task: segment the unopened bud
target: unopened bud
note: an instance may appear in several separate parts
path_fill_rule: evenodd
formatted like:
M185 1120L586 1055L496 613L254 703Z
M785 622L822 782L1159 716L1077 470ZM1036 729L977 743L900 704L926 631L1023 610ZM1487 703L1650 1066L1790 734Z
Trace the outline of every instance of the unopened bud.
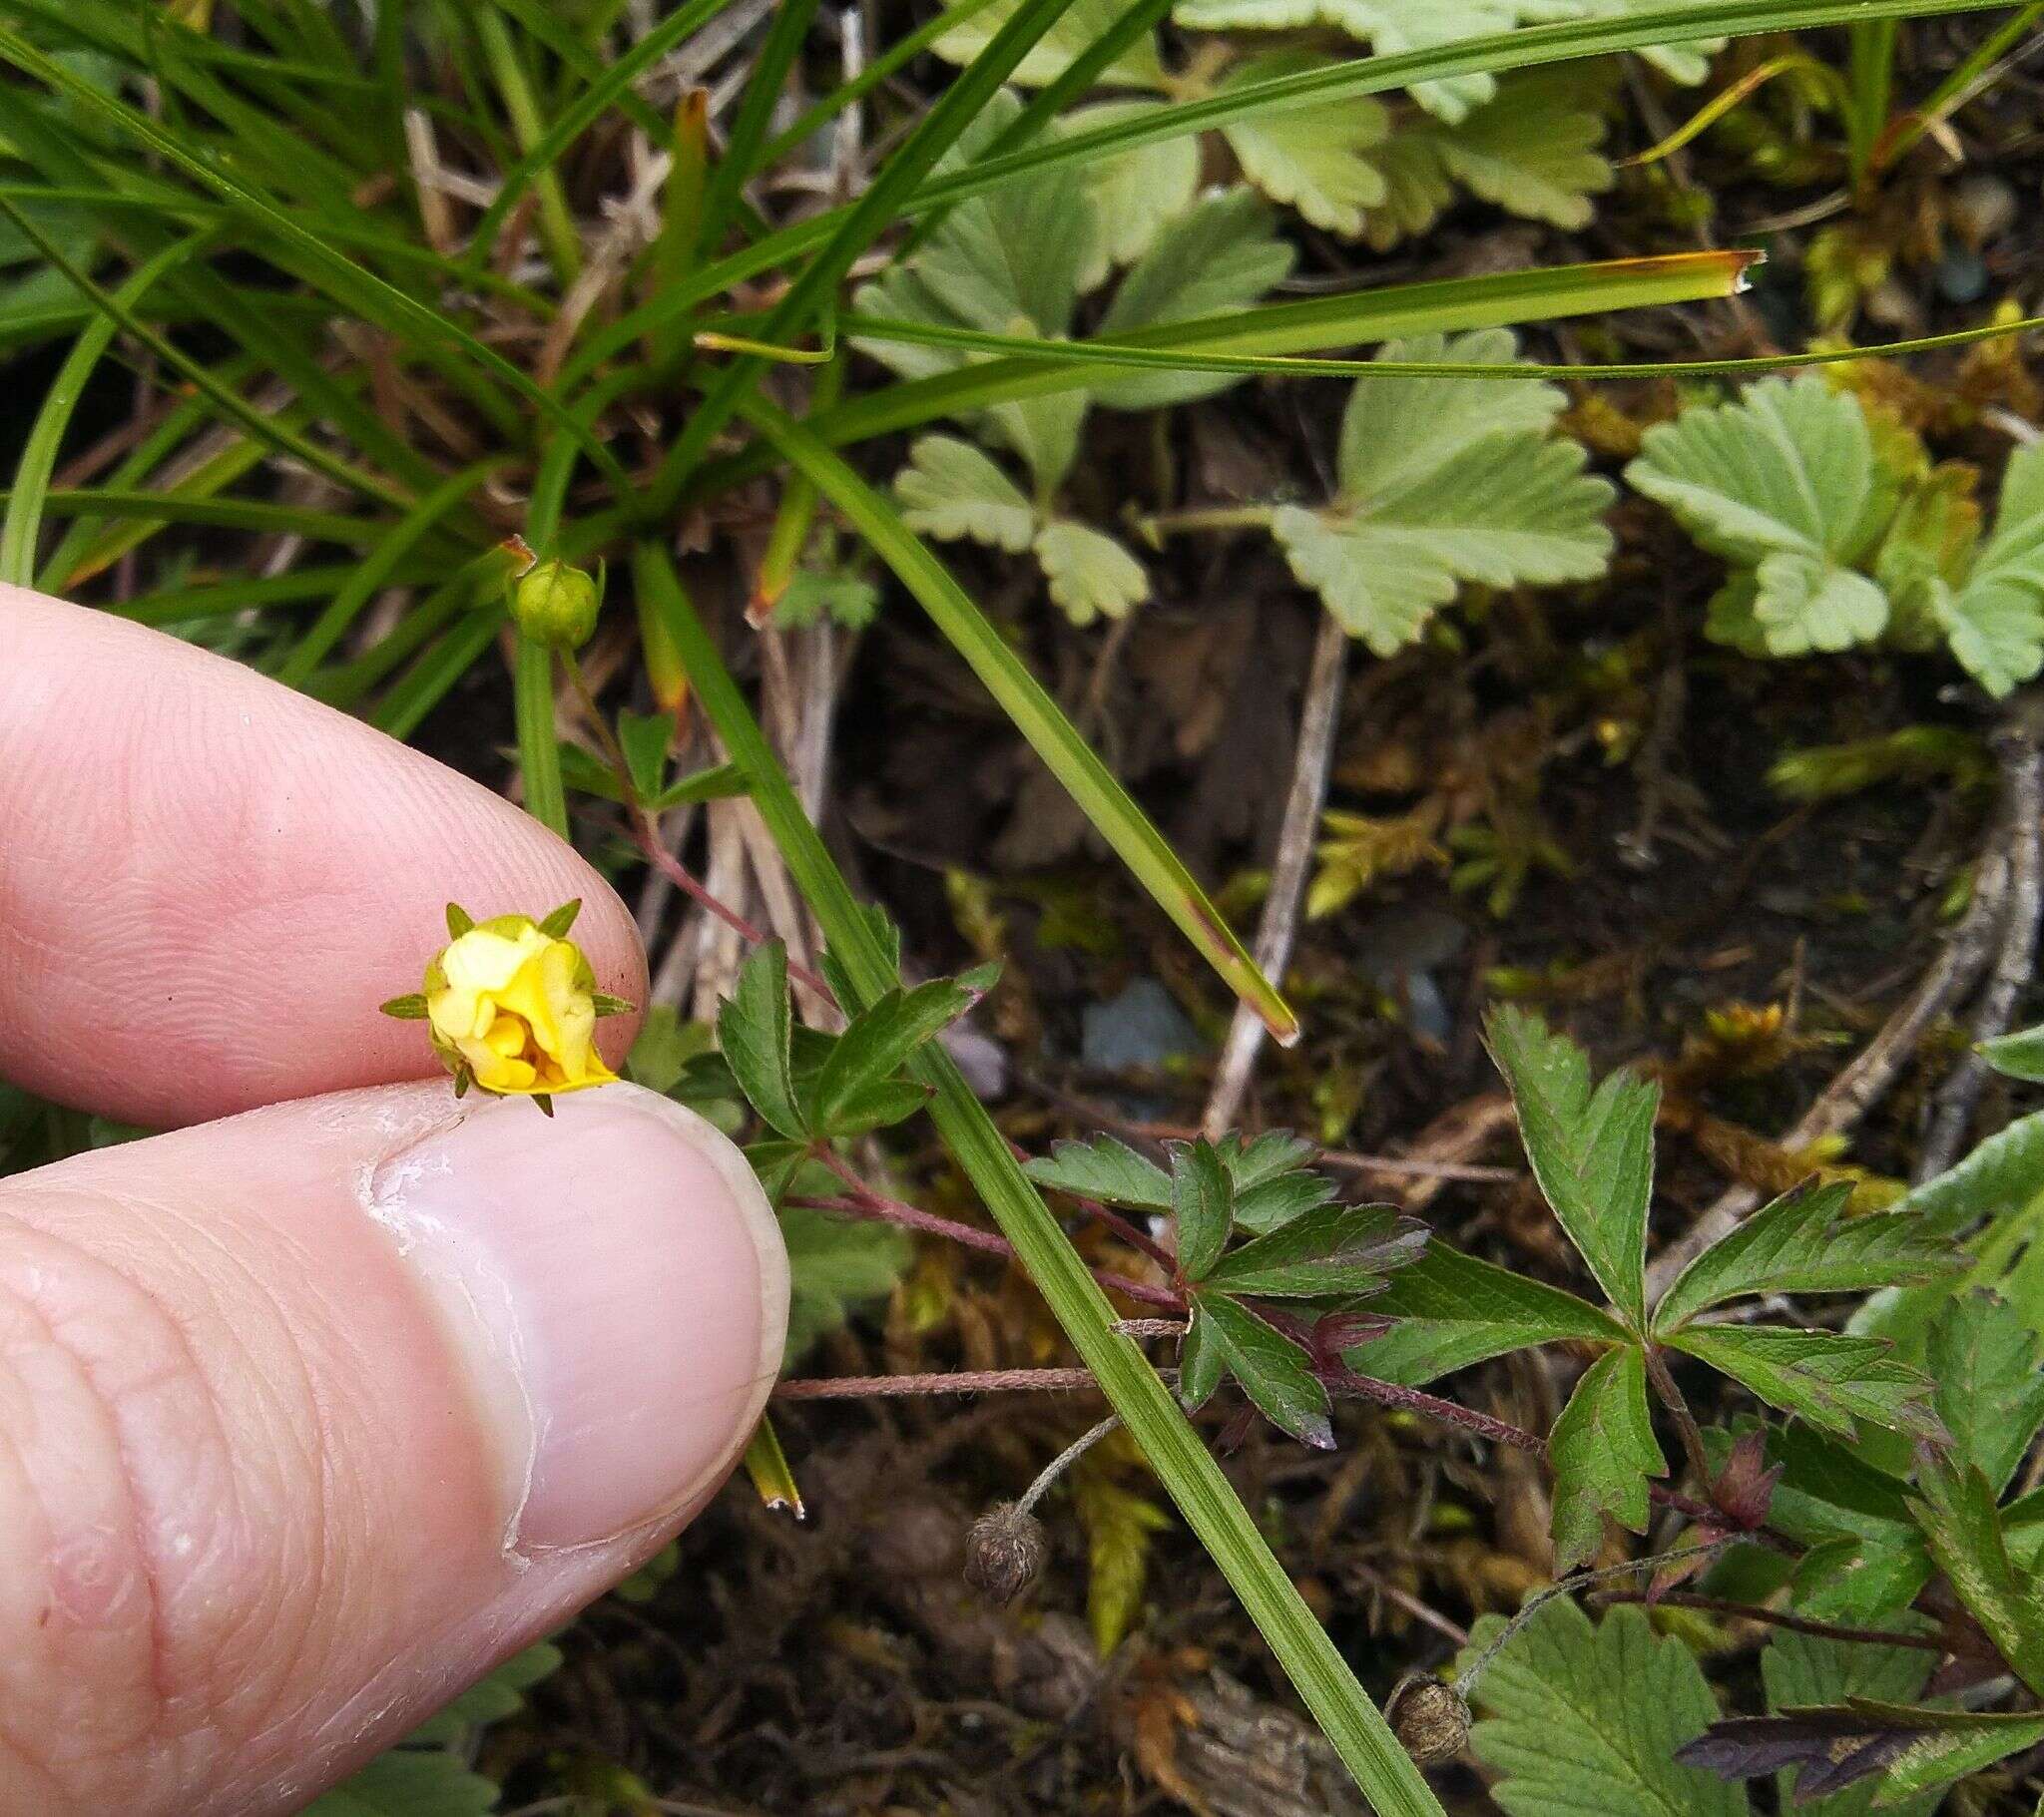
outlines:
M1453 1685L1430 1673L1409 1673L1395 1686L1385 1707L1386 1720L1414 1763L1421 1766L1435 1765L1459 1754L1466 1744L1471 1726L1471 1711L1461 1692Z
M595 632L602 592L596 579L588 573L555 559L539 561L512 583L511 610L520 632L537 642L566 652L579 648Z
M1047 1539L1041 1522L1012 1502L991 1506L973 1525L968 1536L964 1577L973 1588L997 1603L1006 1604L1020 1596L1038 1577L1047 1556Z

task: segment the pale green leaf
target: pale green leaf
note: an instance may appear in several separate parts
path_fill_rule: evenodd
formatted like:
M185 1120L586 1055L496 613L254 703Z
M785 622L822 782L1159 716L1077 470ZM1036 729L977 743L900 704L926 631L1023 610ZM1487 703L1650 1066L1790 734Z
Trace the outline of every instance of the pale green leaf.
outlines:
M1892 503L1880 494L1872 434L1859 401L1811 373L1791 381L1769 379L1750 386L1738 402L1688 409L1672 422L1655 425L1643 436L1642 453L1625 471L1630 484L1666 506L1703 548L1733 563L1756 567L1769 555L1787 552L1822 565L1850 562L1864 553Z
M1716 1700L1695 1657L1681 1639L1656 1635L1646 1613L1637 1607L1615 1607L1595 1627L1573 1600L1559 1597L1538 1610L1513 1637L1473 1689L1480 1720L1472 1731L1472 1749L1498 1776L1491 1795L1508 1817L1750 1817L1745 1790L1673 1761L1674 1750L1703 1731L1719 1714ZM1472 1651L1493 1639L1505 1623L1488 1614L1471 1629Z
M1708 79L1712 58L1729 42L1723 38L1710 38L1641 48L1637 53L1677 83L1693 87ZM1597 19L1614 19L1650 11L1664 4L1666 0L1523 0L1523 13L1527 23Z
M1093 206L1098 239L1081 272L1081 290L1092 290L1105 280L1114 265L1130 265L1157 243L1166 227L1192 208L1199 186L1201 151L1197 134L1145 143L1126 153L1101 157L1085 166L1084 177ZM1100 103L1064 116L1063 127L1080 133L1110 126L1156 110L1161 104L1147 101Z
M1386 203L1390 187L1374 156L1390 134L1390 115L1380 102L1358 99L1247 116L1229 122L1222 130L1249 183L1276 202L1293 207L1312 226L1352 238L1363 231L1365 215ZM1329 61L1299 48L1248 58L1229 72L1222 89L1325 65Z
M2044 445L2017 449L2006 466L1993 530L1961 587L1932 591L1932 611L1957 660L1991 693L2000 698L2044 669Z
M305 1808L304 1817L482 1817L498 1808L498 1786L470 1770L458 1756L444 1750L400 1748L383 1754Z
M2032 1084L2044 1084L2044 1024L1997 1037L1979 1044L1978 1051L1989 1066L2006 1077Z
M1091 397L1084 388L1069 391L998 403L987 410L984 420L993 436L1022 457L1030 466L1038 499L1048 499L1069 473L1077 457L1082 428Z
M1492 1055L1511 1088L1523 1142L1543 1193L1562 1226L1615 1307L1637 1329L1645 1329L1645 1236L1653 1182L1653 1129L1660 1096L1658 1087L1626 1071L1614 1072L1592 1091L1587 1055L1571 1041L1548 1030L1538 1017L1505 1005L1490 1020L1486 1031Z
M1127 9L1127 0L1074 0L1025 56L1011 79L1028 88L1050 84L1084 51L1107 32ZM1016 11L1019 0L995 0L937 40L932 49L951 64L966 65L978 56ZM1154 32L1130 47L1101 77L1103 86L1155 89L1163 87L1163 74Z
M894 489L905 523L917 532L946 540L969 539L1016 554L1028 548L1036 532L1036 513L1029 500L989 456L975 446L952 436L930 435L919 438L910 448L910 464L895 478Z
M1074 1475L1073 1502L1088 1543L1087 1615L1098 1656L1107 1658L1123 1639L1142 1604L1152 1536L1171 1527L1171 1519L1164 1509L1098 1470L1083 1469Z
M1396 1317L1394 1329L1347 1354L1347 1360L1363 1373L1412 1386L1513 1350L1553 1341L1624 1342L1627 1331L1607 1313L1572 1294L1432 1242L1416 1262L1392 1275L1388 1288L1372 1300L1370 1310Z
M1444 170L1478 197L1523 218L1542 221L1569 230L1586 227L1592 216L1591 198L1610 190L1615 180L1613 168L1599 150L1607 130L1598 106L1610 67L1570 65L1501 79L1495 99L1456 125L1439 127L1431 137Z
M1887 626L1889 599L1873 580L1826 559L1781 550L1766 556L1755 571L1756 588L1751 611L1769 654L1790 658L1814 651L1836 652L1874 641Z
M1101 321L1100 335L1110 339L1149 327L1231 313L1255 302L1289 273L1295 255L1275 231L1271 210L1254 191L1240 188L1204 198L1128 271ZM1108 375L1089 388L1100 403L1119 409L1148 409L1211 395L1240 380L1234 374L1153 368Z
M1036 536L1034 550L1048 581L1051 598L1076 625L1086 625L1098 618L1121 619L1150 596L1150 584L1144 568L1124 546L1100 531L1064 519L1047 524Z
M1344 31L1382 56L1432 48L1464 38L1507 31L1520 23L1526 9L1520 0L1182 0L1173 13L1178 24L1194 30L1298 30L1321 24ZM1493 96L1495 78L1473 73L1427 84L1414 91L1417 99L1442 118L1455 121Z
M1648 1478L1666 1475L1666 1463L1654 1435L1647 1402L1644 1354L1636 1345L1609 1350L1586 1370L1549 1433L1548 1454L1553 1473L1552 1515L1556 1570L1564 1573L1594 1557L1603 1544L1606 1516L1635 1533L1645 1533L1649 1518Z
M1845 1439L1851 1437L1854 1419L1863 1419L1909 1437L1934 1437L1940 1430L1926 1403L1932 1383L1918 1371L1894 1359L1887 1342L1824 1331L1724 1325L1687 1327L1670 1338L1671 1344L1733 1377L1771 1405Z

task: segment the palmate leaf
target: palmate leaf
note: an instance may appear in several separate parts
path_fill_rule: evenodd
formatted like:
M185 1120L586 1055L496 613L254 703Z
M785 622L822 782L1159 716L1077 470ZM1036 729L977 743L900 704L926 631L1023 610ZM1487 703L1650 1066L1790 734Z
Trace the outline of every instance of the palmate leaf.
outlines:
M1221 1292L1196 1294L1192 1322L1181 1359L1181 1393L1192 1406L1210 1396L1222 1373L1233 1374L1257 1409L1276 1426L1303 1443L1322 1450L1333 1448L1329 1398L1301 1347L1236 1300Z
M1446 174L1479 198L1520 217L1574 230L1587 225L1592 216L1591 198L1609 190L1615 181L1614 169L1599 150L1607 128L1599 106L1616 74L1612 65L1562 66L1501 79L1495 99L1455 125L1440 125L1424 137Z
M790 1297L783 1366L794 1363L824 1335L841 1327L856 1308L885 1298L913 1262L913 1244L906 1232L892 1225L850 1219L800 1206L783 1206L777 1213L790 1267Z
M1535 382L1502 386L1477 378L1387 377L1358 380L1344 415L1337 464L1338 496L1323 510L1280 507L1272 528L1298 580L1318 592L1343 628L1383 657L1416 640L1433 612L1468 582L1499 587L1589 579L1603 572L1612 544L1601 518L1612 496L1609 484L1584 472L1585 455L1577 443L1547 438L1563 400L1557 387ZM1516 357L1516 339L1506 330L1480 330L1449 339L1430 334L1387 343L1376 357L1385 361L1509 362Z
M1473 1694L1480 1719L1471 1733L1472 1751L1498 1775L1491 1794L1508 1817L1750 1817L1744 1791L1675 1761L1676 1750L1718 1716L1717 1702L1694 1655L1679 1637L1656 1635L1644 1610L1615 1606L1595 1627L1572 1599L1558 1597L1530 1616L1478 1682ZM1486 1615L1471 1629L1471 1654L1494 1638L1504 1624L1502 1616Z
M1957 660L1992 694L2000 698L2044 668L2044 447L2033 446L2017 449L2005 469L1993 532L1978 553L1962 587L1935 589L1932 610Z
M1387 201L1390 185L1376 156L1391 133L1391 117L1384 105L1367 98L1246 117L1221 129L1248 182L1274 201L1293 208L1312 226L1353 238L1363 233L1367 212L1377 210ZM1300 48L1248 58L1228 72L1223 89L1318 67L1329 61Z
M1850 1182L1805 1182L1749 1217L1686 1267L1655 1308L1654 1329L1663 1336L1704 1311L1736 1298L1779 1292L1839 1292L1923 1281L1958 1269L1965 1261L1949 1240L1927 1229L1920 1218L1904 1212L1844 1218Z
M1272 211L1253 191L1239 188L1207 196L1176 222L1127 272L1101 320L1099 335L1108 339L1166 323L1197 320L1238 311L1263 296L1291 272L1295 254L1276 233ZM1232 374L1151 369L1127 371L1106 377L1089 388L1098 402L1115 409L1148 409L1212 395L1239 380Z
M1766 1402L1840 1437L1850 1437L1855 1419L1863 1419L1906 1436L1931 1439L1942 1432L1927 1403L1932 1384L1922 1373L1894 1359L1886 1341L1845 1336L1828 1331L1723 1325L1684 1327L1668 1341L1740 1382Z
M1648 1478L1664 1476L1668 1468L1654 1435L1647 1402L1644 1354L1636 1344L1608 1351L1585 1372L1549 1433L1548 1453L1554 1479L1552 1520L1556 1570L1564 1573L1593 1557L1602 1546L1606 1516L1635 1533L1645 1533L1650 1513Z
M1172 1205L1177 1221L1179 1267L1189 1280L1202 1281L1219 1259L1233 1227L1233 1181L1212 1143L1202 1139L1172 1147Z
M1623 1343L1629 1335L1616 1319L1577 1296L1435 1243L1410 1266L1396 1271L1385 1291L1372 1300L1371 1310L1397 1318L1393 1329L1349 1354L1352 1365L1377 1378L1413 1386L1507 1352L1549 1342Z
M1751 386L1736 403L1687 410L1677 419L1646 431L1640 456L1625 469L1629 483L1667 507L1701 547L1751 572L1744 594L1733 592L1714 608L1712 635L1737 643L1744 622L1770 654L1785 656L1843 649L1878 637L1888 620L1888 597L1874 581L1852 571L1889 520L1896 501L1894 478L1883 470L1871 428L1858 401L1811 373L1791 381L1770 379Z
M1081 289L1091 291L1107 279L1113 266L1132 264L1156 244L1166 226L1192 209L1199 189L1201 150L1198 136L1189 135L1139 146L1127 154L1105 156L1084 167L1085 183L1094 208L1098 241L1081 270ZM1065 129L1079 133L1110 126L1156 111L1160 103L1139 100L1096 104L1063 117Z
M1150 581L1142 565L1119 541L1089 526L1062 519L1047 523L1036 536L1032 547L1046 578L1051 598L1075 625L1085 626L1101 618L1120 620L1150 596Z
M2044 1422L2044 1339L2014 1303L1977 1291L1949 1303L1926 1334L1925 1368L1935 1385L1932 1404L1953 1441L1955 1459L1979 1469L1997 1497L2006 1489Z
M1100 1135L1086 1140L1059 1140L1050 1155L1029 1160L1023 1169L1037 1184L1120 1207L1164 1214L1173 1209L1173 1180L1166 1170L1112 1136Z
M1388 1206L1325 1204L1232 1250L1204 1273L1206 1285L1240 1294L1302 1298L1358 1294L1376 1285L1387 1272L1410 1265L1427 1242L1426 1226Z
M797 1096L791 1054L792 1028L784 946L775 940L757 947L741 969L733 994L721 1008L718 1022L719 1046L740 1088L766 1122L782 1136L792 1141L806 1138L808 1125Z
M945 540L967 539L1016 554L1029 547L1037 529L1036 511L1028 499L991 457L972 444L951 436L929 435L918 438L910 447L910 464L895 477L894 489L905 524L919 533Z
M1506 1005L1491 1018L1486 1031L1492 1055L1511 1088L1524 1145L1544 1197L1610 1300L1636 1330L1645 1330L1645 1235L1653 1178L1653 1134L1659 1088L1624 1071L1611 1074L1593 1092L1587 1056L1574 1043L1549 1031L1537 1017Z
M1052 83L1088 47L1105 33L1127 9L1127 0L1074 0L1040 39L1013 73L1012 80L1029 88ZM1017 0L997 0L936 41L935 54L954 64L965 65L978 55L1015 11ZM1165 85L1154 32L1130 47L1101 77L1102 86L1157 90Z

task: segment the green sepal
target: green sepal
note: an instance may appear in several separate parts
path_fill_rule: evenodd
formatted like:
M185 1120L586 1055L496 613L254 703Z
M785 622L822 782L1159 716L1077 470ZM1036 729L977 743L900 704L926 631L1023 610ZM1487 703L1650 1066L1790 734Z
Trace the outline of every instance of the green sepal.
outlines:
M450 902L445 907L446 924L451 937L458 939L473 929L476 924L473 917L464 909L457 904Z
M627 1000L601 992L597 992L592 994L595 1013L599 1018L631 1013L637 1006Z
M379 1005L379 1013L400 1020L425 1020L428 1014L426 999L422 992L413 992L394 997Z
M577 898L564 903L552 911L538 923L538 931L552 939L564 939L573 926L582 906L581 899Z
M552 1119L555 1115L551 1096L546 1094L531 1094L531 1101L547 1118Z
M454 1072L454 1093L457 1100L465 1096L472 1081L472 1075L465 1065Z

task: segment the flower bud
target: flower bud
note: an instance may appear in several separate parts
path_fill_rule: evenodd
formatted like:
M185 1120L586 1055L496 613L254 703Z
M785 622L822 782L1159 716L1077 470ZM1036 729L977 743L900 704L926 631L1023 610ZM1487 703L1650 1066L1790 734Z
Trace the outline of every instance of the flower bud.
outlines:
M1421 1766L1434 1765L1454 1757L1466 1746L1472 1718L1467 1701L1455 1686L1430 1673L1409 1673L1395 1686L1384 1708L1386 1720L1414 1763Z
M973 1525L968 1536L964 1575L969 1585L995 1602L1006 1605L1023 1593L1040 1574L1047 1554L1047 1539L1041 1522L1014 1503L999 1503L988 1509Z
M615 1077L596 1052L593 1038L596 1019L630 1007L597 991L588 958L565 936L577 905L569 903L539 923L524 915L504 915L478 923L450 904L450 941L427 966L422 991L383 1005L386 1014L426 1020L432 1045L461 1092L471 1084L490 1094L534 1097L545 1107L552 1095L614 1082Z
M594 633L601 603L601 589L596 578L557 559L538 561L511 584L511 612L521 633L539 643L567 652L579 648Z

